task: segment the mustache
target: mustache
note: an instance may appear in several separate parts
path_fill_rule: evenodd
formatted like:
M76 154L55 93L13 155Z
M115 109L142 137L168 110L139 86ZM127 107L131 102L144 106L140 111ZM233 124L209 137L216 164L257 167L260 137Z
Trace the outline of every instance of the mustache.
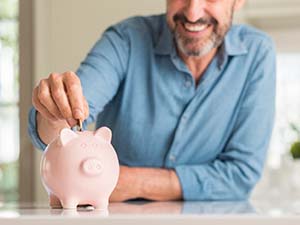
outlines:
M193 22L189 21L183 13L178 13L173 16L173 20L176 24L176 22L187 23L193 24L210 25L217 25L217 20L211 17L204 18L203 16L203 18L199 18L197 21Z

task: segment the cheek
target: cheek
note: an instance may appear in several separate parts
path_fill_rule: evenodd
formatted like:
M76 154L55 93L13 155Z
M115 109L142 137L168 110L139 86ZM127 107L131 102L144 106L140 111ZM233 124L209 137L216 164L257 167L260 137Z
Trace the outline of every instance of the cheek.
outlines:
M173 18L174 14L170 11L168 9L166 16L167 22L170 28L173 29L174 29L175 23L174 25Z
M219 4L221 5L217 5L216 4L211 14L217 21L220 26L223 26L228 24L231 20L232 12L232 8L225 5Z
M173 16L184 8L184 1L182 0L168 0L167 3L167 17L169 21L173 21Z

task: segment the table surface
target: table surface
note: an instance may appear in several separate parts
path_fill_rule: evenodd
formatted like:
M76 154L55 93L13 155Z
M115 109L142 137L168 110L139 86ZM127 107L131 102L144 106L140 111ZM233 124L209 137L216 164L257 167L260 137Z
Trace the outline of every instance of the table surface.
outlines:
M86 225L91 224L126 224L156 224L188 224L197 224L201 223L210 224L231 224L235 223L242 224L270 224L275 225L279 224L300 225L300 199L284 200L274 200L253 200L242 202L162 202L140 201L134 201L119 203L110 203L107 211L103 211L95 210L91 207L80 207L75 210L52 209L47 205L30 204L0 203L0 224L51 224L55 221L56 224L82 224Z

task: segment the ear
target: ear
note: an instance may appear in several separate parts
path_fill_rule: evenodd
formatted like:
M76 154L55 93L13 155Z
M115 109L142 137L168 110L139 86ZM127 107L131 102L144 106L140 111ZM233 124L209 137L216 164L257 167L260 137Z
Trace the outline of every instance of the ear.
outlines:
M75 132L68 128L65 128L61 130L60 135L60 140L63 146L64 146L72 140L76 138L77 137L79 136L75 133Z
M247 0L235 0L234 7L234 11L237 11L243 7L246 1Z
M97 136L103 138L108 142L110 143L112 138L112 134L111 130L107 127L103 127L99 128L99 129L95 131L94 136Z

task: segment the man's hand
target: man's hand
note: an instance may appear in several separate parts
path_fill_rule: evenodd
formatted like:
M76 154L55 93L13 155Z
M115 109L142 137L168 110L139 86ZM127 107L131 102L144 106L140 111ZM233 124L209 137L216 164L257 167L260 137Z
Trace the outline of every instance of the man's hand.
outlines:
M182 193L180 183L176 174L174 170L154 168L146 168L134 167L120 166L120 170L119 179L116 187L110 197L110 201L113 202L125 201L131 199L139 198L143 198L151 200L165 201L174 200L180 200L182 197Z
M70 126L74 126L77 122L76 119L80 119L83 120L87 118L89 113L88 105L83 95L80 81L78 77L75 73L71 72L66 72L62 74L54 73L50 74L48 78L41 80L38 85L34 88L32 96L32 101L33 105L40 114L45 118L51 121L67 120Z
M87 118L89 114L89 110L87 102L83 94L80 80L76 74L72 72L66 72L62 74L51 73L48 78L42 79L34 89L32 95L32 103L37 111L37 122L38 132L41 138L46 144L56 137L61 129L65 127L71 127L77 124L79 119L83 120Z

